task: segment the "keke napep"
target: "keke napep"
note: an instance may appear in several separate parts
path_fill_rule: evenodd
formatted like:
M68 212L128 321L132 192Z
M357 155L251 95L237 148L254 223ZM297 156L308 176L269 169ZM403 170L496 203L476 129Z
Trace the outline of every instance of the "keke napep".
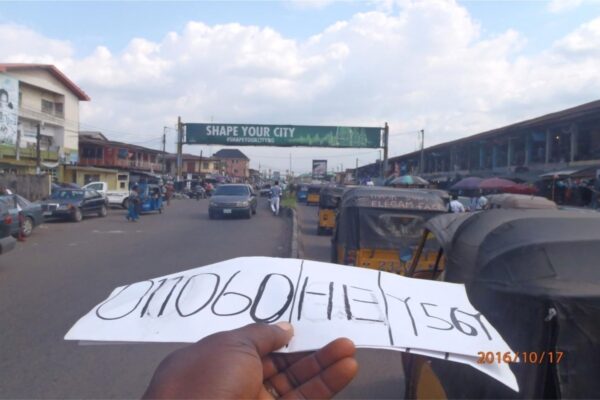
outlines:
M442 273L432 275L442 281L464 284L470 301L494 325L515 354L497 354L481 349L480 363L508 363L517 378L520 391L514 392L477 371L457 364L410 354L406 358L407 398L594 398L600 393L600 233L600 215L591 211L498 209L466 214L448 214L430 219L425 225L422 237L434 236L439 251L434 268ZM425 240L422 240L406 276L419 277L417 266ZM440 319L439 330L450 326Z
M334 232L336 216L338 207L344 192L344 187L336 186L324 186L320 192L319 198L318 223L317 234L322 235L327 233Z
M421 235L424 223L433 216L448 212L447 197L444 191L424 189L401 189L378 187L356 187L346 191L342 197L338 212L335 232L332 241L332 263L365 267L403 274L405 273L412 257L413 252ZM431 253L426 250L422 262L428 264L433 262L425 257ZM430 254L435 258L435 253Z

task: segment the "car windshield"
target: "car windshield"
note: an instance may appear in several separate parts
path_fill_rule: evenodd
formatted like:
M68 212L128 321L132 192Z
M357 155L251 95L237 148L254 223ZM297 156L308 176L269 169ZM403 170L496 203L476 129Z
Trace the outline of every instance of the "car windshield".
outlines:
M52 200L53 199L62 200L79 199L83 198L85 192L82 190L59 190L55 192L51 195Z
M245 186L221 186L216 189L214 196L244 196L249 194L249 189Z

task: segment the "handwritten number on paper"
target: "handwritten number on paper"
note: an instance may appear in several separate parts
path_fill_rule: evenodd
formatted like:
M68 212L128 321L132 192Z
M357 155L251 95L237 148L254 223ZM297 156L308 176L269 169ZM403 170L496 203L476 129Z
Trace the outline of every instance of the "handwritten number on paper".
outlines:
M220 275L213 273L202 273L190 276L181 289L176 299L175 303L175 307L178 314L182 317L188 317L196 314L205 308L209 304L211 303L217 292L220 282ZM197 308L193 311L187 314L182 311L181 302L181 298L184 294L186 289L191 282L198 276L202 276L213 277L215 281L213 290L209 298L205 302L204 304Z
M236 271L229 279L224 286L222 290L217 297L211 307L213 314L220 316L229 316L241 314L246 311L250 307L252 303L252 299L248 296L237 292L225 292L232 281L241 271ZM248 302L244 307L237 311L229 313L221 313L216 310L217 305L223 297L232 295L237 296L241 299Z
M252 319L256 322L262 322L269 323L277 321L287 310L291 303L293 298L294 292L294 287L292 282L286 275L274 273L272 273L265 276L261 282L254 302L250 310L250 315ZM280 309L270 316L265 318L261 318L256 315L258 306L260 303L263 296L268 283L271 277L280 277L284 278L287 283L289 288L287 297L284 305Z

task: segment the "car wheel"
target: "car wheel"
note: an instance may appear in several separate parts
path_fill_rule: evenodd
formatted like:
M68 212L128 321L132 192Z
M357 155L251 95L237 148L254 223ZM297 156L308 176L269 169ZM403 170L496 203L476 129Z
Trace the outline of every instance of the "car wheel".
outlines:
M98 213L98 216L101 217L106 217L107 215L107 207L104 205L102 205Z
M215 219L215 217L214 213L210 210L209 211L209 219L211 219L211 220Z
M129 200L127 199L125 199L124 201L123 199L122 206L124 209L128 209L129 204Z
M22 230L23 236L28 237L32 234L34 223L33 224L33 219L30 217L26 217L24 221L23 222Z
M76 222L81 222L83 218L82 210L80 208L76 208L72 216L73 221Z

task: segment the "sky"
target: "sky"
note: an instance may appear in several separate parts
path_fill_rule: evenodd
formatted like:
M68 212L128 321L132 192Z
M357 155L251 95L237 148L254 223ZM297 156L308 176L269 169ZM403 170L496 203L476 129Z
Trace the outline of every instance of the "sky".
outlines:
M425 130L425 146L449 141L600 98L600 1L572 0L530 1L488 1L398 0L342 1L317 0L178 2L0 1L0 62L35 62L55 64L93 98L80 106L81 130L101 130L108 138L158 148L163 131L167 132L169 150L174 151L176 117L186 122L372 126L390 125L390 157L416 150L419 130ZM287 171L291 163L294 173L309 172L312 159L328 159L330 171L371 163L382 155L375 149L353 149L244 147L253 168ZM220 148L216 146L184 146L185 153L209 155Z

